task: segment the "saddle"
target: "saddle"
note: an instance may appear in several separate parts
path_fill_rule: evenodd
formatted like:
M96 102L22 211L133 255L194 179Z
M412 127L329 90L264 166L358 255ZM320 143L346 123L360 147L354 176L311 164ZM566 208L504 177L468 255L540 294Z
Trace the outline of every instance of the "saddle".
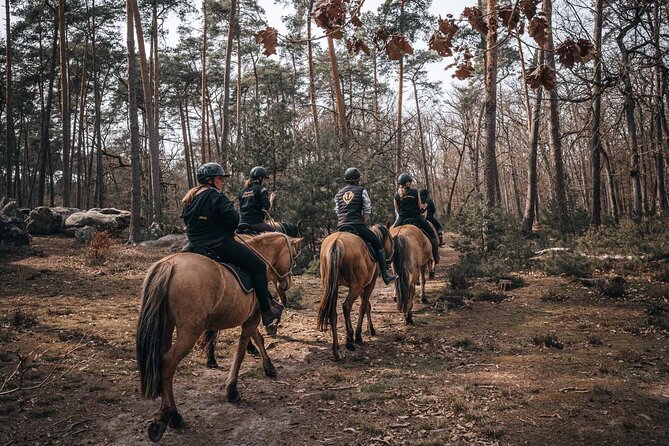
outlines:
M228 263L224 263L216 253L211 248L195 248L197 247L187 246L187 251L205 256L217 262L229 270L237 280L239 284L246 294L254 290L250 276L240 268L235 265Z
M377 262L375 250L372 245L362 238L356 229L353 226L345 225L338 228L338 232L346 232L360 237L367 247L370 258L373 262Z

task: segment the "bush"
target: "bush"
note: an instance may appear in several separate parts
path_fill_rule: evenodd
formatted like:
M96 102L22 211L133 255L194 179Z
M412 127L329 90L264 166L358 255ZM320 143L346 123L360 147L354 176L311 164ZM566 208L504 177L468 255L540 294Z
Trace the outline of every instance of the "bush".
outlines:
M592 262L587 258L581 255L568 252L559 252L553 254L548 258L542 262L541 266L546 273L550 275L565 275L571 277L588 277L592 274L593 268Z
M11 319L11 325L15 328L28 328L37 325L38 321L37 317L34 313L25 312L21 309L17 309L14 313Z
M466 267L459 263L453 266L450 273L449 279L450 287L453 289L465 289L469 287L470 283L469 278L472 277L471 272Z
M575 239L575 245L578 251L593 255L601 255L605 254L612 255L637 256L645 255L658 256L669 252L669 219L655 217L647 220L643 223L638 225L630 220L622 220L618 226L602 226L584 231L583 235Z
M105 259L110 252L112 247L115 243L110 233L104 231L96 232L87 248L87 251L90 258L96 261L100 261Z

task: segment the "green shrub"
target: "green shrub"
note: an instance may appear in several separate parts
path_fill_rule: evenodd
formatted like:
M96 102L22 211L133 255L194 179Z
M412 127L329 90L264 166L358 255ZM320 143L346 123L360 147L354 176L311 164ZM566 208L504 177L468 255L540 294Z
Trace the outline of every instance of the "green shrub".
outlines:
M588 277L592 274L593 268L592 262L587 258L581 255L568 252L559 252L553 254L548 258L541 262L541 266L546 273L550 275L565 275L571 277Z

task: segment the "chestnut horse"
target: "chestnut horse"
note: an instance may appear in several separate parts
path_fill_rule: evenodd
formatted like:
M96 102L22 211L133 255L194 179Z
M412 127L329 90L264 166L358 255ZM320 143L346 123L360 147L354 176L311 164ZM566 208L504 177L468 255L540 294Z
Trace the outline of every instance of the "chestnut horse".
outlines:
M420 283L421 288L420 292L421 302L428 303L425 294L425 275L426 269L432 270L434 263L431 242L422 230L416 226L409 224L391 228L390 232L394 241L393 271L398 277L395 282L397 307L399 311L403 313L407 323L413 324L412 313L413 299L416 289L415 284Z
M352 304L361 296L361 301L357 326L355 332L355 343L362 344L362 327L363 319L366 313L371 336L376 335L371 319L371 304L369 300L376 284L376 280L379 274L379 268L377 262L371 259L366 244L360 236L345 232L335 232L326 237L321 246L320 253L320 272L324 289L320 304L318 315L318 329L325 331L330 326L333 340L332 351L335 359L340 359L344 356L340 353L337 335L337 312L336 307L338 295L338 289L340 285L347 286L349 290L346 299L342 305L346 328L346 348L351 351L355 350L351 317ZM385 226L376 224L371 229L382 243L388 260L393 257L393 248L392 237Z
M242 326L236 352L226 385L226 396L229 402L236 402L241 398L237 388L238 373L250 339L254 340L260 351L265 374L271 377L276 376L276 371L266 351L263 338L257 329L261 318L255 293L245 293L234 276L227 268L204 256L192 253L176 253L163 258L150 267L144 280L141 293L142 303L136 332L136 348L142 396L151 399L161 396L161 408L148 428L148 437L154 442L159 441L168 426L175 428L183 426L183 420L176 408L173 391L173 378L178 365L193 348L200 335L206 330L221 330ZM175 327L177 331L176 341L171 342Z
M292 238L278 232L267 232L257 236L243 235L236 235L241 242L257 253L265 261L267 268L268 282L273 282L284 305L286 298L285 292L290 288L294 260L298 253L302 238ZM217 332L213 330L206 330L200 342L206 352L207 360L206 367L211 368L217 368L218 366L215 356L215 351ZM268 333L273 334L279 321L267 328ZM250 341L248 353L258 354Z

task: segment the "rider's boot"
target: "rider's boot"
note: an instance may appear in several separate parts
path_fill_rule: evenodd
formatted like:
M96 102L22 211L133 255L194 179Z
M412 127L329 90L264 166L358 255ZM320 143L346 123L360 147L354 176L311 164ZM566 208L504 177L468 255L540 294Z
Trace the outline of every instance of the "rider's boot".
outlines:
M445 245L443 235L443 231L441 230L438 231L439 241L439 246L443 246Z
M439 247L439 243L434 236L431 238L432 250L433 256L435 264L438 264L440 261Z
M261 316L263 325L267 327L280 317L284 308L281 304L271 297L271 295L268 291L266 294L261 293L257 293Z
M385 284L387 285L391 282L397 278L397 276L389 274L387 267L386 258L384 249L376 250L376 255L378 264L379 264L381 276Z

